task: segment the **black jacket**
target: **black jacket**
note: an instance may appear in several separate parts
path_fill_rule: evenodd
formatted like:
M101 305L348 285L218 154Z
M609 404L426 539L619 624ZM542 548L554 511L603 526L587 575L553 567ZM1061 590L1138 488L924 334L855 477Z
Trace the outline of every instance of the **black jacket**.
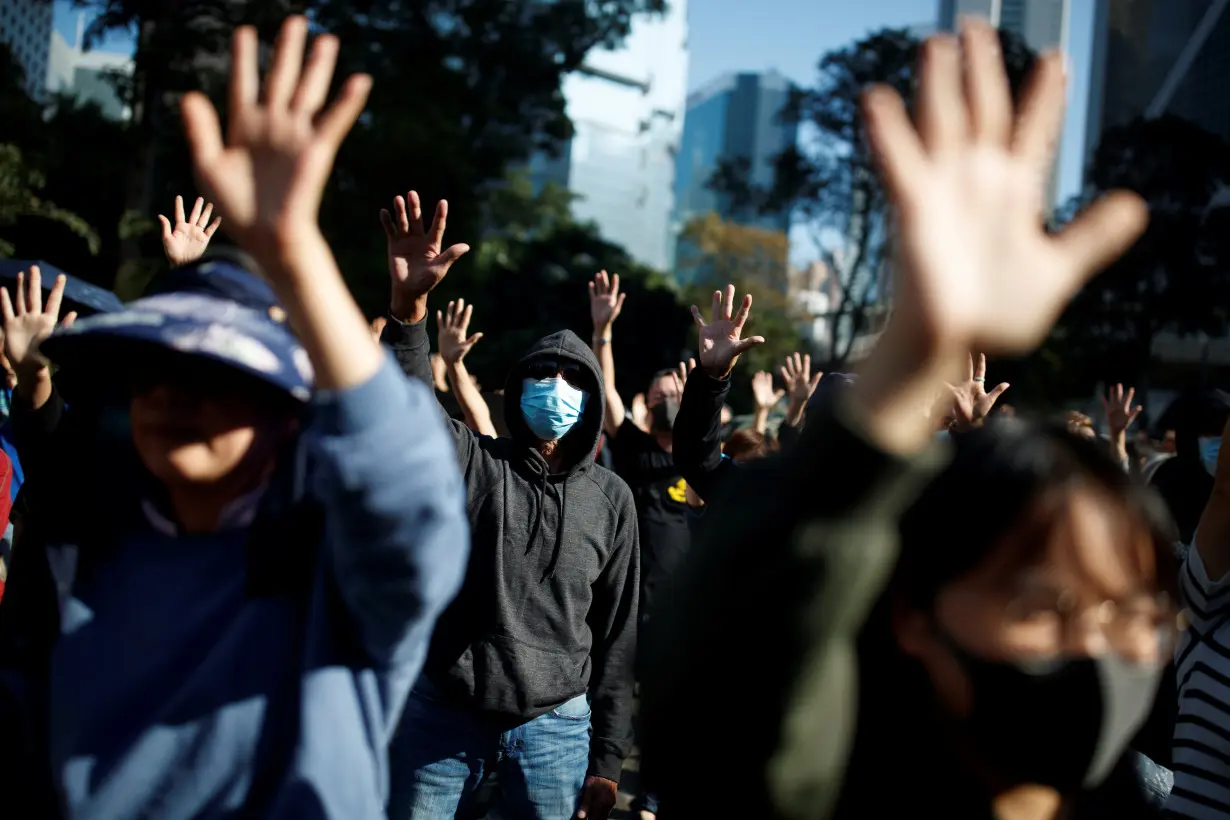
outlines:
M461 594L439 621L424 672L445 693L510 725L518 725L588 691L593 711L589 773L616 781L631 746L632 695L639 579L638 526L631 490L621 479L595 462L605 405L599 363L589 348L571 331L561 331L535 343L508 376L505 391L505 419L512 438L480 437L457 420L450 420L468 490L472 543L470 564ZM520 413L520 402L527 361L541 354L577 362L588 372L590 400L579 423L561 442L570 457L568 472L552 475ZM390 320L381 339L391 346L406 373L430 383L429 342L423 323L407 324Z
M731 387L730 379L715 379L702 369L697 369L688 377L673 428L672 453L676 466L690 487L707 503L714 501L722 488L733 481L738 469L734 462L722 456L721 411Z

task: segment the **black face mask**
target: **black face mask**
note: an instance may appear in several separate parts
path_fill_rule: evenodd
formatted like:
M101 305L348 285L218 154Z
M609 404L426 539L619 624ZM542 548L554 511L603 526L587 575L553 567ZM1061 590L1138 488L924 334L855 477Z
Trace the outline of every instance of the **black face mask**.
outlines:
M1065 794L1099 785L1119 761L1138 728L1150 714L1163 665L1144 666L1133 664L1112 655L1059 659L1034 669L1013 663L993 661L973 655L949 638L947 642L973 686L972 709L962 724L962 731L973 744L975 752L994 772L1016 783L1029 783L1050 786Z
M665 432L671 432L679 409L679 401L674 399L664 399L651 409L651 430Z

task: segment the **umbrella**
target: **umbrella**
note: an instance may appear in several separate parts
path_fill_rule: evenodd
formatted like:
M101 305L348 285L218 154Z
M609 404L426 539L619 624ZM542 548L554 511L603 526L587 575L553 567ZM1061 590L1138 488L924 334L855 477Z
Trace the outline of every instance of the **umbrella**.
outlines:
M0 282L16 280L17 273L27 271L32 266L37 265L41 271L44 292L49 292L57 277L63 275L67 278L63 301L62 313L75 310L81 315L116 312L124 307L123 302L112 292L68 274L53 265L40 261L5 259L0 259Z

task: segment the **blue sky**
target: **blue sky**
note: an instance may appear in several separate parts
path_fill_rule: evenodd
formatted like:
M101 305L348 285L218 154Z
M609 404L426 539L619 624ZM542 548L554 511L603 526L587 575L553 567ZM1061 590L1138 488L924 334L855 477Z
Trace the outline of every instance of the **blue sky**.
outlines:
M877 28L934 24L938 15L938 0L688 0L690 62L689 88L694 88L727 71L776 69L796 83L809 85L815 78L815 67L821 54L844 45ZM1060 164L1060 193L1064 197L1076 192L1080 183L1088 89L1088 56L1092 32L1092 3L1073 0L1069 34L1072 80L1069 92L1069 119L1064 136ZM71 44L76 38L78 13L68 0L57 0L55 27ZM132 33L114 33L97 47L109 51L132 52Z
M735 70L759 71L774 68L798 84L814 83L818 58L827 51L844 46L875 29L937 23L939 0L688 0L690 60L689 89L694 89L723 72ZM1073 0L1069 36L1072 76L1069 91L1069 116L1061 152L1059 193L1063 199L1079 190L1088 94L1088 56L1092 34L1092 2Z

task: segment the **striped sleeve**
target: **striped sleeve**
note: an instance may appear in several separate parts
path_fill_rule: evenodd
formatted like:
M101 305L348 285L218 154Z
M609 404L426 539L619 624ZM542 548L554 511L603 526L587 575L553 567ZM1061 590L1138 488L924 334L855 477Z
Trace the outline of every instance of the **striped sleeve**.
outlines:
M1189 613L1189 626L1180 638L1175 657L1179 699L1173 747L1174 786L1166 804L1166 816L1202 820L1230 816L1230 577L1210 581L1197 549L1190 549L1181 572L1181 582Z

